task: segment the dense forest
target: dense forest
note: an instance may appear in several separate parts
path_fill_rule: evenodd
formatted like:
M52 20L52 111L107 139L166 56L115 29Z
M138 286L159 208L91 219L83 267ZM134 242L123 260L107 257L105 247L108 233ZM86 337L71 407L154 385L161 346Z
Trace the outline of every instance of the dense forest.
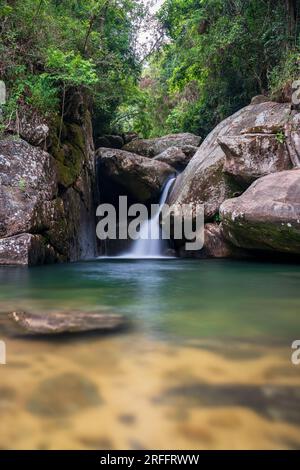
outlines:
M140 84L138 98L132 102L131 107L139 110L133 124L140 132L149 136L171 132L190 131L204 136L220 121L249 102L256 94L267 94L278 100L284 100L290 89L293 79L299 76L299 30L297 26L300 5L300 1L262 0L166 0L158 16L166 38L165 42L151 59L149 65L144 71Z
M70 89L79 88L84 90L92 105L94 122L99 132L135 131L147 138L171 132L189 131L204 136L220 121L249 102L254 95L267 94L281 101L290 93L292 81L299 75L299 30L296 24L300 6L299 0L166 0L153 19L148 3L134 0L0 0L0 77L7 84L8 97L1 129L5 130L11 120L17 119L20 112L40 113L49 117L64 113L65 99ZM149 26L149 44L144 52L139 42L139 31L142 24Z

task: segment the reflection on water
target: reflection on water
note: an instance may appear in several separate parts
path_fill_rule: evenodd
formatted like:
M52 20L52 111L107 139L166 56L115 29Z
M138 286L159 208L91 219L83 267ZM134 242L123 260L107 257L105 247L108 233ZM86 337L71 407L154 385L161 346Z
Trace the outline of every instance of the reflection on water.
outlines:
M291 342L300 336L299 295L300 268L296 266L215 261L101 261L28 269L0 268L0 314L3 320L8 310L21 309L39 312L59 308L91 309L107 306L132 318L132 331L112 336L93 335L57 340L26 340L0 334L7 344L7 366L0 366L0 448L144 449L287 448L300 448L300 369L291 364Z

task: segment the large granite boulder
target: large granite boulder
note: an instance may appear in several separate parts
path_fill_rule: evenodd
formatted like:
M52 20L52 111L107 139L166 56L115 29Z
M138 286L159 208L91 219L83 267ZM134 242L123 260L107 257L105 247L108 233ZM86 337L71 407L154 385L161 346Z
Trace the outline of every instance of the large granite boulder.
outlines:
M166 150L160 154L153 158L153 160L161 161L168 164L180 172L184 170L188 164L192 157L191 153L187 151L187 154L181 149L177 147L171 147Z
M94 256L96 247L94 192L95 177L94 152L91 121L89 113L78 100L78 106L69 107L73 114L65 115L69 120L63 123L57 122L57 127L53 124L48 142L48 152L14 136L0 141L0 234L1 256L0 264L26 264L30 265L56 261L73 261Z
M190 146L194 147L198 147L201 141L201 137L195 135L190 133L183 133L181 134L173 134L158 138L148 139L137 139L127 144L123 148L123 150L147 157L151 158L156 156L160 154L166 150L171 147L176 147L180 148Z
M208 136L202 144L184 171L177 179L168 201L169 204L204 204L206 221L213 219L223 201L242 192L244 188L233 178L224 171L224 166L226 159L226 155L219 142L228 142L231 138L244 135L240 139L245 147L249 141L249 134L266 134L266 139L273 140L273 150L275 146L274 139L280 139L287 123L291 117L291 106L287 104L282 104L271 102L264 102L256 104L252 104L242 109L219 124ZM285 166L288 159L286 153L278 146L279 150L284 153Z
M96 153L97 163L99 178L108 178L112 181L123 187L132 198L139 202L147 202L158 198L163 186L167 179L175 173L175 169L163 162L154 160L121 150L115 150L104 148L99 148Z
M295 169L268 175L257 180L239 197L225 201L221 206L220 211L222 222L223 232L227 240L239 247L257 250L268 250L289 253L300 254L300 170Z
M47 228L48 220L45 204L53 200L57 194L57 179L55 159L52 156L38 148L32 146L22 140L5 140L0 142L0 237L7 237L28 232L36 233Z
M225 163L223 168L224 172L231 176L244 187L248 187L252 182L261 177L271 173L287 170L292 168L292 164L286 144L283 135L265 134L244 134L246 135L229 136L225 136L219 139L219 143L225 154Z

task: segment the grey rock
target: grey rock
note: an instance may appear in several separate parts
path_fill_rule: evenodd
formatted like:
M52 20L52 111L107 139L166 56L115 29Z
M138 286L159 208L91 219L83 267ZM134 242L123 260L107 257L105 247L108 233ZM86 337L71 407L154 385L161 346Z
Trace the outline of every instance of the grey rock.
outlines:
M250 105L242 109L219 124L208 136L202 144L184 171L177 179L169 198L168 203L173 205L192 204L204 204L205 213L205 217L207 221L211 220L218 212L219 208L223 201L241 192L241 189L234 179L230 178L223 170L225 162L225 154L218 142L223 140L222 139L243 134L256 133L275 134L283 130L291 115L291 107L287 104L280 104L272 102L266 102L255 105Z
M47 263L51 263L61 261L61 257L51 245L47 244L46 240L40 235L35 235L27 233L18 235L1 239L0 240L0 265L9 265L30 266Z
M46 201L50 201L57 195L57 178L55 160L48 153L30 145L26 142L22 140L17 141L5 140L0 142L0 237L6 237L18 234L24 232L38 232L40 228L43 230L47 224L46 216L43 205Z
M243 134L245 135L223 137L217 140L225 154L225 161L223 171L232 176L240 185L248 187L254 180L259 178L268 174L291 169L293 165L291 161L286 143L277 136L272 134Z
M175 173L174 168L162 162L154 160L122 150L101 148L97 150L96 155L100 176L108 178L124 187L130 196L139 202L146 202L159 197L162 188L166 180Z
M184 133L180 134L173 134L158 138L148 139L137 139L127 144L123 148L123 150L151 158L156 156L160 154L166 150L171 147L175 147L180 148L188 146L198 147L201 141L201 137L188 133Z
M221 206L220 211L222 219L223 232L227 240L239 247L250 249L282 252L287 253L300 254L300 170L295 169L268 175L257 180L239 197L225 201Z
M162 153L153 158L153 160L156 160L161 161L168 164L174 168L178 171L182 171L188 164L190 160L192 157L191 156L187 156L180 148L176 147L170 147Z

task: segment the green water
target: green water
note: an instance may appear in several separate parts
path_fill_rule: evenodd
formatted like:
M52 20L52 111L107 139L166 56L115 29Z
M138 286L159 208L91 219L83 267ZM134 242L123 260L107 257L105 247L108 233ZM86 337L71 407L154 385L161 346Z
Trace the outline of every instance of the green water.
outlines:
M130 317L141 328L152 335L171 335L180 338L227 336L254 338L258 336L266 336L278 339L294 338L296 334L300 335L300 267L295 265L254 263L212 260L206 261L174 260L96 260L96 261L32 268L0 268L0 301L23 301L27 305L32 300L40 307L52 305L56 307L67 306L82 308L94 308L98 306L107 306Z
M0 339L6 342L8 364L0 366L0 449L300 449L300 367L292 364L291 342L300 338L300 266L294 265L239 262L214 260L204 261L182 260L114 260L102 259L81 263L30 268L0 267L0 319L7 323L7 313L15 309L42 313L53 310L108 310L126 315L130 320L130 329L108 335L97 334L62 337L53 340L46 336L35 340L5 333L0 324Z

